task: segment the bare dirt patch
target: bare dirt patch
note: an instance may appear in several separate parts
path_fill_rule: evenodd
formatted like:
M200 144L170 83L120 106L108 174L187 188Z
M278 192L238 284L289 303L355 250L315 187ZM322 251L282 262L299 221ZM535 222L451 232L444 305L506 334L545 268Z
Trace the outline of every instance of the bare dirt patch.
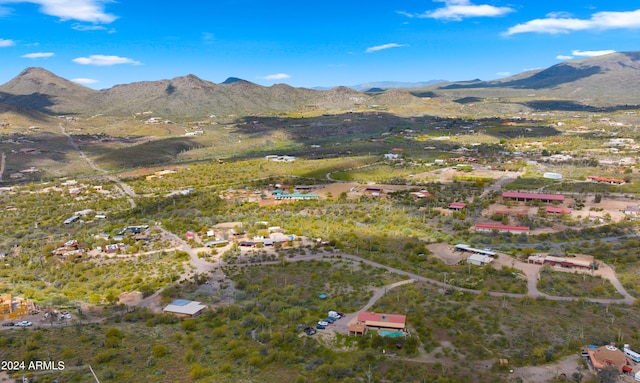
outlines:
M578 372L582 374L586 377L590 375L591 373L580 366L579 361L580 355L572 355L559 360L552 364L541 366L535 366L517 367L513 368L513 375L521 378L523 383L544 383L549 382L556 377L562 376L563 373L567 380L571 382L573 373Z
M448 244L444 243L439 243L435 244L431 244L427 246L427 249L431 251L433 255L445 262L448 265L453 265L457 264L466 258L465 253L455 251L454 247Z
M124 292L119 295L119 302L120 304L124 304L129 306L133 306L137 305L143 300L143 296L142 293L138 292Z
M333 198L337 198L343 192L347 193L347 197L350 199L354 199L360 197L350 191L356 189L361 184L355 183L333 183L326 186L316 192L323 198L327 198L330 194Z

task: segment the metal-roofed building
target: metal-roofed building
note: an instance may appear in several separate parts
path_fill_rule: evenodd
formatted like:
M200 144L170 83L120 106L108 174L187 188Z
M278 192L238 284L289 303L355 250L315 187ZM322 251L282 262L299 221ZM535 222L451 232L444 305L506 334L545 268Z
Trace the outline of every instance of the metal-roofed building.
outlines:
M174 314L181 318L191 318L196 317L202 313L207 307L200 302L181 299L176 299L168 305L163 308L163 312L170 313Z

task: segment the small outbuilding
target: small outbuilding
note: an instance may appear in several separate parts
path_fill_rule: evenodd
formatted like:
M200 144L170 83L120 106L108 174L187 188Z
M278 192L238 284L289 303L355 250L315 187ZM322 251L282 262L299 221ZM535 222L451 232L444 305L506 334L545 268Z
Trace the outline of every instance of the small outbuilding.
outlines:
M365 324L361 323L353 323L349 325L349 335L365 335L367 331Z
M168 305L163 308L163 312L170 313L174 314L180 318L193 318L199 316L207 307L200 302L181 299L177 299L172 302Z
M458 202L453 202L449 204L448 209L451 210L459 211L465 208L466 207L466 203Z
M476 253L474 253L467 258L467 263L474 265L481 266L489 265L493 262L494 258L482 254Z

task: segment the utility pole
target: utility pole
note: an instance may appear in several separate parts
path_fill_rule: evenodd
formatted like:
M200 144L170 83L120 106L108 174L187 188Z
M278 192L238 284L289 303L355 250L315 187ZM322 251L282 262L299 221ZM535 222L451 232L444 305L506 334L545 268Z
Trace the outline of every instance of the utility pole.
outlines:
M447 290L446 278L448 273L446 272L444 272L443 275L443 285L444 283L443 290L443 295L445 295Z

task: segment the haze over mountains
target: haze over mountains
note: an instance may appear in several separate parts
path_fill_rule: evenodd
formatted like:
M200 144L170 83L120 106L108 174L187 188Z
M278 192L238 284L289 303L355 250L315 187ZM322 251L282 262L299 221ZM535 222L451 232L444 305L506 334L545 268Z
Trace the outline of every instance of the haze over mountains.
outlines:
M150 110L158 114L171 115L206 116L214 114L236 114L240 115L317 110L347 110L372 104L390 107L419 102L425 98L442 98L454 100L464 97L521 97L534 95L539 98L574 101L590 105L637 104L640 97L640 51L611 54L594 58L564 62L545 69L529 71L496 81L473 81L430 84L417 83L422 88L415 89L396 89L376 94L365 94L351 88L341 86L326 90L295 88L283 83L265 87L237 78L229 78L224 83L218 84L189 75L167 80L137 82L100 90L93 90L60 77L42 68L28 68L8 82L0 86L0 103L48 114L72 114L89 115L94 114L123 115ZM371 88L388 89L398 84L382 82L363 84L361 90L365 91Z

